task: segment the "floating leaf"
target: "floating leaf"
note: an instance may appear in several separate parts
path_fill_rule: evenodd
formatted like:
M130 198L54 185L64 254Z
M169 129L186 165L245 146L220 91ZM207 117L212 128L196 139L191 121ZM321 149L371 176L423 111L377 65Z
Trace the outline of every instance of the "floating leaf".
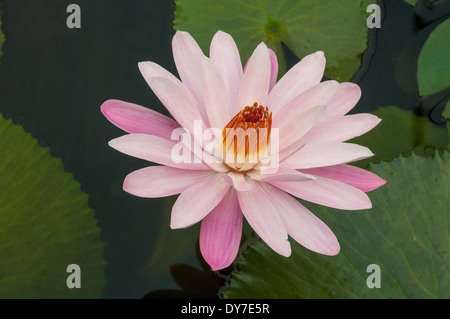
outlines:
M380 108L372 113L383 119L377 127L365 134L352 140L353 142L367 147L376 155L368 159L358 162L357 165L364 168L370 162L376 162L382 159L391 159L401 153L405 154L414 151L420 155L425 155L433 152L435 148L444 148L448 146L449 142L447 128L444 126L438 126L434 124L426 118L417 116L411 112L390 106Z
M450 222L448 196L450 189L448 181L450 168L449 152L441 154L436 152L433 158L423 158L414 154L407 158L401 156L391 161L369 166L370 170L389 180L387 184L370 194L373 205L372 210L344 212L306 203L309 208L330 226L340 241L341 251L337 256L323 256L310 251L291 240L292 254L288 259L279 255L262 242L253 245L244 255L244 260L238 263L240 271L233 273L229 283L229 288L222 293L225 298L450 298ZM373 264L380 266L380 288L368 288L367 281L373 271L367 272L368 266Z
M72 175L65 172L61 160L50 156L48 149L40 147L37 142L19 126L4 120L0 113L0 154L2 154L0 167L0 298L101 298L105 280L103 274L105 262L102 256L104 245L100 240L100 232L93 212L88 206L88 196L82 192L79 184L73 179ZM81 271L81 288L68 288L66 280L73 272L66 272L69 264L77 264Z
M444 89L450 85L450 64L447 62L450 61L450 19L447 20L438 25L430 35L421 51L418 62L418 69L417 73L420 95L427 95Z
M450 119L450 99L446 104L446 105L442 114L442 116L446 118L446 119Z
M281 42L285 43L299 58L319 50L324 51L327 58L326 76L339 80L349 80L360 65L360 56L366 48L367 36L367 16L366 7L374 1L366 0L362 1L348 0L335 1L331 0L318 0L314 1L302 0L250 0L246 1L232 0L201 0L195 1L177 0L176 5L174 25L175 29L190 32L197 41L205 53L209 52L209 44L212 37L217 30L221 30L231 34L237 43L243 61L247 60L259 42L264 41L276 52L282 69L285 64L282 53Z

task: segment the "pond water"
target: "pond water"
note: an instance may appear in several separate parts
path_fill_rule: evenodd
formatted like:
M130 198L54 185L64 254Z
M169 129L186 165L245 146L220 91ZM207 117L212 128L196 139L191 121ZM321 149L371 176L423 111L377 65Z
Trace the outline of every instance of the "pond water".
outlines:
M108 141L123 134L121 130L109 123L100 112L100 106L106 99L118 99L146 106L164 114L168 113L143 80L137 67L139 61L153 61L176 74L171 50L172 26L174 4L170 0L136 0L132 1L88 0L69 1L53 0L3 0L2 28L6 38L0 63L0 113L32 134L41 146L48 147L53 156L61 158L66 172L71 172L89 198L89 206L94 210L105 246L104 257L107 263L105 271L106 284L103 294L104 298L131 298L180 296L182 290L185 295L214 296L223 280L206 268L198 253L198 224L186 230L169 230L170 207L175 199L144 199L132 196L122 191L123 178L131 171L147 166L145 162L119 153L108 146ZM426 8L421 11L427 23L420 22L411 7L402 1L379 1L383 11L383 28L369 30L369 47L362 58L362 66L351 80L361 86L363 95L354 112L370 112L381 106L394 105L427 116L438 125L442 125L433 111L436 107L436 103L423 103L417 95L417 84L410 80L415 74L418 54L429 34L439 22L449 16L449 12L437 15ZM82 7L82 29L68 29L65 24L67 5L74 1ZM294 63L298 60L291 55L288 61Z

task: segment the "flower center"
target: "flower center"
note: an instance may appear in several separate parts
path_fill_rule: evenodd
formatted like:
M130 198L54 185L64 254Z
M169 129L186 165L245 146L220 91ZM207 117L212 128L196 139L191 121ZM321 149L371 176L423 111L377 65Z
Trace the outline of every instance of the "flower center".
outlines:
M252 169L260 160L266 154L270 140L270 136L272 123L272 113L265 107L256 102L251 106L247 106L232 118L232 119L225 127L222 132L223 138L223 158L225 163L231 168L237 171L243 172Z

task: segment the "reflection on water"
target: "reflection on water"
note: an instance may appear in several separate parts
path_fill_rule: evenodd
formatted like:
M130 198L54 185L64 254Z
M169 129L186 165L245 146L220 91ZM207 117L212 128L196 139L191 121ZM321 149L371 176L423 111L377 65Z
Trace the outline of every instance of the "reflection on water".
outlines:
M143 297L147 299L162 298L184 298L188 299L201 298L217 298L219 289L225 284L226 279L234 268L231 266L218 272L213 272L201 256L201 254L197 240L195 249L196 255L201 266L201 270L197 268L184 264L174 264L170 266L170 273L181 289L166 289L151 291Z
M146 106L164 114L169 115L141 77L136 64L141 61L153 61L175 73L171 50L173 2L167 0L139 1L82 0L76 1L82 9L82 29L68 29L65 23L67 2L58 0L4 0L3 28L6 38L0 66L0 112L32 134L42 146L49 146L52 155L62 158L66 170L72 172L90 198L89 204L95 211L106 247L103 255L108 263L105 274L108 283L104 291L104 298L215 297L229 270L220 275L211 272L198 253L198 225L185 230L170 230L169 225L170 208L174 199L141 199L122 192L122 182L127 173L146 166L146 162L126 156L109 148L106 142L124 133L107 121L100 112L100 106L105 100L115 98ZM370 112L383 105L393 105L436 118L435 114L449 92L421 101L417 94L417 84L414 80L417 57L424 42L433 28L450 13L440 10L431 10L425 7L415 10L401 1L381 1L383 28L369 30L369 48L362 58L363 66L355 75L353 81L361 85L363 95L354 112ZM298 59L290 56L291 64Z

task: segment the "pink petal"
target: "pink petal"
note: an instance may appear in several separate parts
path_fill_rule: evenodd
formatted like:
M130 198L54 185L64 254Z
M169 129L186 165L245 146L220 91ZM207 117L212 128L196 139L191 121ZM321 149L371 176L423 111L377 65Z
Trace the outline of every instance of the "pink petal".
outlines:
M360 113L358 114L348 115L336 118L331 118L322 122L317 124L302 137L301 142L303 145L312 142L343 142L366 133L380 123L381 119L371 114Z
M246 106L251 106L255 102L261 105L265 105L269 88L270 75L271 69L269 52L265 44L261 42L255 50L249 60L240 86L237 104L237 109L242 109Z
M181 126L177 122L170 118L152 110L138 105L118 100L108 100L102 104L101 109L106 118L118 127L129 133L142 133L159 136L170 140L172 132Z
M180 135L181 142L186 149L194 154L195 158L207 165L213 170L217 172L228 172L229 168L223 161L220 156L216 156L216 150L221 146L217 146L216 140L209 140L205 140L201 141L196 138L200 137L205 137L204 135L202 136L202 132L191 134L188 131ZM222 135L219 132L217 136ZM202 142L204 143L202 148Z
M166 70L156 63L147 61L148 62L141 62L137 65L144 79L153 91L151 80L151 79L155 77L161 77L165 78L169 80L181 88L185 88L184 84L175 76L171 73Z
M238 198L241 209L246 219L250 225L263 241L276 252L286 257L291 254L291 248L289 243L285 226L282 220L273 204L267 197L264 191L259 184L259 182L251 182L254 184L251 191L243 192L238 192Z
M246 176L244 174L236 173L235 173L231 171L225 175L224 176L225 181L229 183L232 187L233 186L236 191L247 191L251 190L252 186L247 180Z
M235 114L231 114L230 100L227 91L227 89L221 75L218 71L213 63L206 57L202 57L202 78L204 98L204 102L211 127L220 129L221 131L228 123Z
M281 166L277 169L275 173L268 174L264 174L264 171L252 170L246 174L254 180L265 182L286 181L302 181L312 179L316 179L315 177L309 174L304 174L296 170Z
M243 75L242 65L238 49L232 37L228 34L219 30L213 37L210 47L210 58L223 78L226 87L230 102L230 112L232 116L241 110L237 108L237 100L240 85Z
M311 180L299 182L272 182L273 185L299 198L322 205L345 210L353 210L368 209L372 207L369 197L362 191L354 187L348 185L341 182L326 178L319 177L315 180Z
M356 104L359 100L361 95L361 91L358 85L353 83L347 82L340 84L340 90L332 97L327 105L327 113L326 118L340 117L348 113Z
M172 209L170 227L173 229L189 227L201 220L213 210L221 201L230 188L230 187L224 180L222 174L216 174L211 177L196 184L190 187L180 194Z
M173 55L176 66L181 79L184 84L197 100L199 111L204 121L207 122L207 116L203 100L203 96L201 74L202 67L201 64L201 59L204 55L203 52L196 42L189 33L181 31L177 31L172 41Z
M204 120L197 107L197 103L192 100L191 96L183 87L179 87L178 85L167 79L162 77L153 77L151 80L151 86L154 92L160 100L180 125L191 132L194 132L194 127L195 121ZM203 121L203 127L204 129L205 122Z
M282 162L282 165L288 167L295 169L303 169L335 165L352 162L370 157L374 155L368 148L356 144L335 142L326 142L322 143L310 143L305 145L299 150Z
M340 247L336 237L326 224L324 223L296 200L296 199L277 188L267 184L265 188L267 196L274 205L284 222L288 234L292 237L299 243L310 250L326 255L334 255L338 254Z
M325 59L323 51L319 51L305 57L287 72L276 84L271 91L267 100L267 104L274 113L285 104L297 96L320 82L322 78L325 67Z
M281 128L287 121L293 117L295 117L313 107L321 105L326 105L339 89L339 83L333 80L329 80L320 83L312 87L289 101L276 111L273 112L273 127L277 127Z
M315 125L322 120L326 112L326 106L317 106L307 110L304 112L299 114L295 114L280 127L279 134L280 138L279 143L279 150L282 151L299 140Z
M230 189L219 204L202 220L200 232L200 238L199 242L201 251L204 258L214 271L225 268L231 264L235 258L238 252L242 233L243 216L237 199L236 192Z
M189 164L184 162L178 163L173 160L172 156L172 152L176 144L172 141L153 135L133 133L134 134L128 134L112 140L108 143L111 147L125 154L142 159L153 162L177 168L196 170L206 170L210 168L201 162L196 163L192 157Z
M278 66L277 57L275 53L272 49L269 48L270 61L271 65L270 79L269 86L269 93L275 85L277 80L278 72Z
M164 166L152 166L137 170L126 176L123 186L123 190L136 196L149 198L162 197L178 194L182 192L192 185L197 183L209 177L213 174L209 171L191 170L187 170Z
M301 170L301 172L314 175L331 179L339 181L357 188L365 192L372 191L388 182L375 174L369 171L351 165L343 164L332 166L324 167Z

